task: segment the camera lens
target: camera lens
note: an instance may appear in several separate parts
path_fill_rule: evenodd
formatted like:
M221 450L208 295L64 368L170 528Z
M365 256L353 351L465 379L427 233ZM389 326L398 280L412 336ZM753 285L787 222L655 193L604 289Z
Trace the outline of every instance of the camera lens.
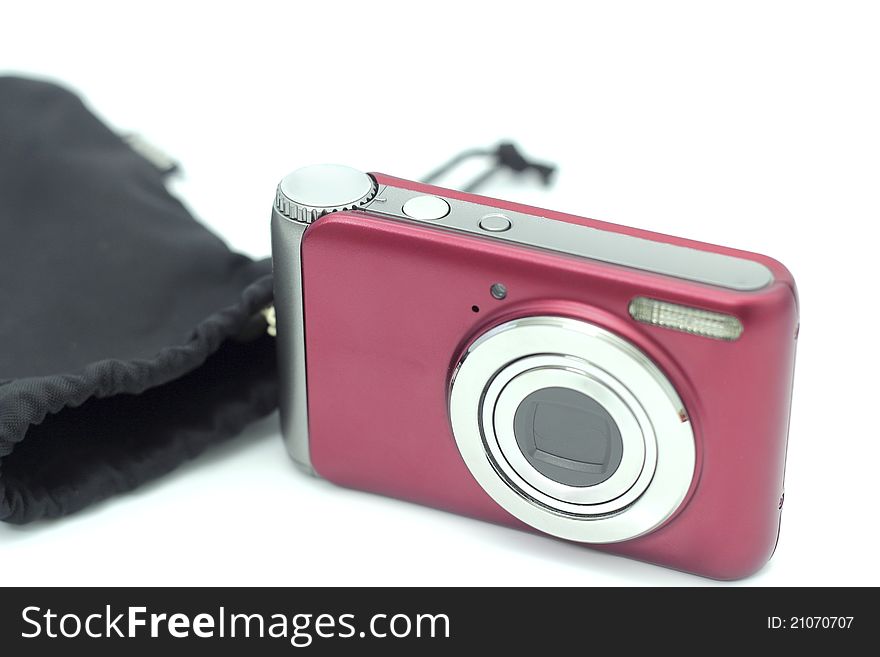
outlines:
M593 486L610 478L621 463L623 444L619 428L613 418L603 406L590 397L570 388L550 387L535 391L524 398L517 409L514 418L514 434L520 450L530 465L549 479L568 486L581 487Z
M561 316L541 315L509 320L482 333L460 356L450 382L449 413L454 438L467 467L480 485L499 505L521 521L557 537L592 543L611 543L638 537L663 524L685 499L695 472L695 439L688 415L673 385L647 355L630 342L596 324Z

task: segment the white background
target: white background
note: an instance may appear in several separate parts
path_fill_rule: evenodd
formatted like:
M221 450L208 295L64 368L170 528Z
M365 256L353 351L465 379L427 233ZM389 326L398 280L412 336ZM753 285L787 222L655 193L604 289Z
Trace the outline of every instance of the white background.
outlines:
M770 565L742 584L880 584L877 561L878 383L877 232L880 172L880 25L876 4L852 2L475 2L415 2L187 3L154 1L142 3L16 3L0 16L0 68L63 81L81 92L101 117L120 130L135 130L183 162L186 174L173 188L199 217L237 248L255 256L269 255L268 217L276 181L290 169L327 160L415 179L462 149L513 137L533 155L561 165L554 189L499 180L484 193L607 220L770 254L790 266L800 286L802 316L781 543ZM384 584L704 585L707 580L389 499L342 489L298 474L285 455L274 415L233 441L153 484L61 521L0 529L4 584L217 585Z

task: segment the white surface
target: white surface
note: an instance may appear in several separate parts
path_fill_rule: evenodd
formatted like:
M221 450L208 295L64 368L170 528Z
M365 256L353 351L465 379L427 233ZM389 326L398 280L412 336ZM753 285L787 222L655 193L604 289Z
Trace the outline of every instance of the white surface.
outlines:
M782 535L776 558L747 584L880 584L876 553L877 487L880 440L877 417L877 223L880 218L879 7L867 2L610 3L520 2L433 3L348 2L214 4L151 1L143 4L18 3L3 10L0 67L62 80L79 90L112 126L136 131L183 162L187 174L174 188L200 218L240 249L259 257L269 253L268 217L277 180L297 166L326 160L414 179L463 149L511 136L533 155L559 162L559 181L551 191L498 179L485 193L626 224L771 254L790 266L800 285L802 314ZM406 584L705 584L709 581L567 544L329 485L300 475L285 456L274 417L163 480L65 520L20 528L0 526L4 584Z
M402 208L403 213L412 218L427 221L432 221L440 219L448 214L450 209L449 203L445 200L436 196L424 195L412 198L405 202Z

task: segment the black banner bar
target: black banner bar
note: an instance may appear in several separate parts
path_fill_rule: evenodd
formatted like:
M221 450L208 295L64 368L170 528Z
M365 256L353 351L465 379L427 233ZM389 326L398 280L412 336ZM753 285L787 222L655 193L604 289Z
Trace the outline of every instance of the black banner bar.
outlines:
M595 652L612 644L625 652L649 640L660 650L714 651L753 647L784 648L807 646L814 650L863 645L877 631L874 591L846 589L769 589L720 587L687 589L583 589L432 589L272 588L129 589L117 588L67 589L6 589L0 602L0 640L5 654L41 654L67 648L84 649L91 655L117 655L130 648L171 655L207 650L215 654L279 655L296 653L341 654L376 651L381 654L446 653L454 649L491 645L494 652L505 649L547 655L557 650Z

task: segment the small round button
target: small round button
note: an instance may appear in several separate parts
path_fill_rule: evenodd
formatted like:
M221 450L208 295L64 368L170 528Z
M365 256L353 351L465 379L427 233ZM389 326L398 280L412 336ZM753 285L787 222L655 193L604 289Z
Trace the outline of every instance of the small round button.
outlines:
M483 217L480 221L479 225L481 229L490 232L503 232L509 230L511 227L511 222L507 217L502 214L490 214Z
M444 217L449 213L450 209L448 202L443 199L436 196L426 195L410 198L403 206L402 211L408 216L414 219L428 221L435 221Z

